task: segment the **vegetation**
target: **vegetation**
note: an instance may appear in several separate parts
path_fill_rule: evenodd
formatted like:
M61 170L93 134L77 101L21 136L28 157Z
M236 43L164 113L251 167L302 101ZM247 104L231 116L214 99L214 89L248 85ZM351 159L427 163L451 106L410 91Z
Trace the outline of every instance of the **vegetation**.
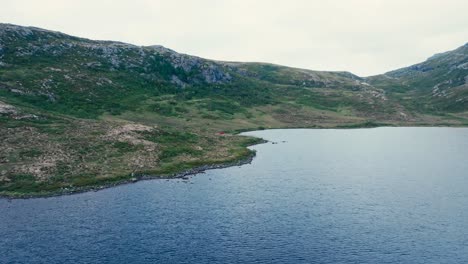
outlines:
M0 24L0 137L2 144L0 151L0 195L15 196L41 195L75 191L102 185L119 183L144 175L171 177L175 173L209 164L224 164L249 157L253 153L245 147L260 140L239 136L238 132L257 129L302 127L319 128L351 128L390 125L450 125L459 126L468 124L466 79L467 57L466 46L456 50L457 56L446 54L415 67L369 78L362 78L346 72L322 72L291 68L272 64L217 62L182 54L160 47L139 47L123 43L94 41L40 29Z

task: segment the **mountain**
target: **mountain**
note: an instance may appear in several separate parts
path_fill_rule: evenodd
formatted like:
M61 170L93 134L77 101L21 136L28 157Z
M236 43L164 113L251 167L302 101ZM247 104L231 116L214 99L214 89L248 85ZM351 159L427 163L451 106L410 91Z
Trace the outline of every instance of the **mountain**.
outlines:
M298 92L305 93L303 97L318 97L313 103L322 108L333 108L356 104L373 104L378 105L374 98L378 96L384 97L382 91L369 86L361 78L346 72L320 72L289 68L272 64L223 62L213 61L178 53L160 46L141 47L118 42L88 40L46 30L3 24L0 28L0 62L2 73L0 84L4 94L17 94L22 101L39 108L69 114L73 116L94 118L106 112L116 114L135 109L137 104L148 97L166 94L177 94L189 98L203 98L215 96L228 105L234 101L241 106L253 106L277 103L279 95L292 94L295 100ZM352 91L348 99L338 103L327 95ZM360 115L370 115L372 111L360 111ZM326 92L316 89L312 90L303 88L325 88Z
M179 53L161 46L137 46L120 42L89 40L39 28L0 24L0 137L3 145L0 149L0 195L17 196L72 192L103 185L133 180L152 175L171 178L176 173L208 164L224 164L248 158L253 154L244 147L259 140L236 135L238 131L268 128L309 127L355 127L385 125L468 125L466 111L466 46L454 51L438 55L421 64L373 77L363 78L347 72L329 72L300 69L271 64L215 61Z

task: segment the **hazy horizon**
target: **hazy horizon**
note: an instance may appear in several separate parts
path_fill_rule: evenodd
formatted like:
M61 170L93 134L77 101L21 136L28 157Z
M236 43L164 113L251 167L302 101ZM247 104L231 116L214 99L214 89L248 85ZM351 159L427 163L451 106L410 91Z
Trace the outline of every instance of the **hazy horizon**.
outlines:
M179 0L175 1L152 1L142 0L113 2L108 0L98 2L87 0L78 2L49 0L39 2L28 0L5 0L0 11L0 22L42 28L91 39L119 41L143 46L161 45L179 52L214 60L256 62L264 62L314 70L348 71L361 76L375 75L421 62L434 54L452 50L468 42L468 17L464 14L468 7L468 2L456 0L442 1L373 1L369 0L333 1L307 1L303 0L281 1L254 1L204 0L195 2Z

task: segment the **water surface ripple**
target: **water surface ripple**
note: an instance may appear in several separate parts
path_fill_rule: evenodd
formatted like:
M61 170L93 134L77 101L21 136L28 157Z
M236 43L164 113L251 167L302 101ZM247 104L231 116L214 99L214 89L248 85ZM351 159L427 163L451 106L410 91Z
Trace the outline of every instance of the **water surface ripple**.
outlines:
M251 165L209 171L186 182L179 180L157 180L140 182L99 191L61 197L21 200L0 199L0 263L412 263L468 263L468 129L454 128L378 128L346 130L273 130L250 132L246 134L259 136L274 142L255 146L258 154Z

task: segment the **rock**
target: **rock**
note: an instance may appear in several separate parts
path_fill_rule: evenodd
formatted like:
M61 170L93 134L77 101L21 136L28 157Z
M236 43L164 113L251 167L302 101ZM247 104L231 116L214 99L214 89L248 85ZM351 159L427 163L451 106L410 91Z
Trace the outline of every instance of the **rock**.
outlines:
M171 79L171 83L172 83L182 88L184 88L188 85L187 84L179 79L176 75L172 75Z
M0 114L16 114L17 112L17 110L13 106L0 101Z

